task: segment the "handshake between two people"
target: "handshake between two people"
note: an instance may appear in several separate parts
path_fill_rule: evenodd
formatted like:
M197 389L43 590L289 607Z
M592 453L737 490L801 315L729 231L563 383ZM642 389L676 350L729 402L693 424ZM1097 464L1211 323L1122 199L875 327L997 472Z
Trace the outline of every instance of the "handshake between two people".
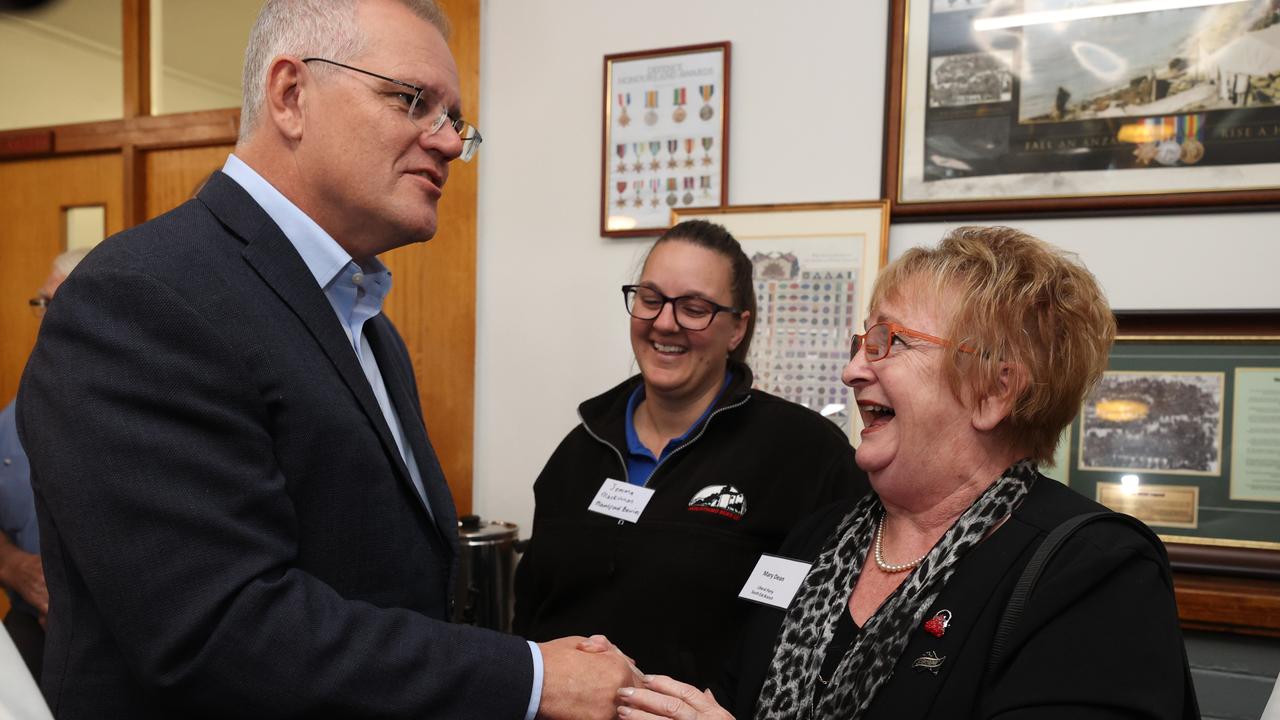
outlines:
M618 717L627 720L647 720L665 718L677 720L733 720L732 716L719 705L709 690L704 691L666 676L643 674L631 659L603 635L594 635L588 638L568 637L539 644L544 664L544 683L541 703L537 717L541 720L611 720Z

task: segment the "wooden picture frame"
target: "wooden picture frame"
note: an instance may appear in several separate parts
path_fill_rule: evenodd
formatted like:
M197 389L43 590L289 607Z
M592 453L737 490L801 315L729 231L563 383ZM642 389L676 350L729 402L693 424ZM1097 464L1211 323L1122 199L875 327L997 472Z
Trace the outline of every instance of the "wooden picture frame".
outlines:
M1178 468L1151 469L1153 484L1196 487L1204 496L1199 502L1210 509L1192 530L1152 525L1166 541L1175 570L1280 580L1280 538L1261 537L1245 526L1256 526L1257 532L1269 532L1266 525L1255 522L1260 509L1280 514L1280 502L1264 502L1253 493L1245 492L1245 428L1235 417L1249 408L1241 373L1269 367L1280 376L1280 311L1207 311L1203 312L1117 312L1120 329L1112 364L1126 370L1138 367L1200 373L1224 372L1220 423L1223 427L1217 473L1179 472ZM1081 438L1073 450L1072 487L1090 497L1100 476L1118 471L1083 469L1079 466ZM1253 434L1270 432L1265 426L1252 426ZM1079 439L1081 422L1076 424Z
M728 197L729 103L731 45L729 41L614 54L604 57L604 104L602 142L600 235L618 237L658 235L667 228L672 210L725 206Z
M1280 142L1280 68L1254 66L1235 50L1263 35L1280 40L1280 25L1261 2L1133 13L1136 3L1115 5L1131 13L1097 18L1098 6L1042 0L1029 9L1008 0L892 0L883 189L896 220L945 215L1013 215L1182 210L1187 208L1280 207ZM1158 24L1162 30L1133 31L1136 23ZM1086 15L1062 20L1063 13Z
M889 211L885 201L737 206L707 209L681 209L673 212L672 224L696 218L725 225L754 263L757 302L756 329L749 361L755 375L755 386L820 412L848 434L855 445L862 425L850 390L839 381L842 368L847 364L851 334L865 319L875 278L888 258Z

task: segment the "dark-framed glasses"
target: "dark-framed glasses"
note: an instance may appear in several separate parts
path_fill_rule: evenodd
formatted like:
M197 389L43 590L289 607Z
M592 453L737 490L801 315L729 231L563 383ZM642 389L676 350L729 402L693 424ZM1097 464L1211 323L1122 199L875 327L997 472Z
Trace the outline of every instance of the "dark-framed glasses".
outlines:
M459 158L465 162L473 158L484 139L476 128L464 119L452 117L443 102L434 105L424 96L426 89L413 84L325 58L310 57L303 58L302 62L322 62L373 77L412 91L412 93L396 93L400 100L405 105L408 118L417 127L428 135L433 135L447 124L458 134L462 141L462 150Z
M906 336L948 347L955 345L952 341L920 332L892 322L880 322L868 328L864 334L853 334L850 347L850 361L854 358L860 349L865 349L867 361L872 362L882 360L889 356L893 341L900 336ZM959 351L971 353L976 351L967 345L959 345Z
M27 300L32 313L35 317L39 318L43 317L47 310L50 300L49 298L42 296L38 296Z
M667 297L651 287L640 285L623 285L622 289L627 311L631 316L641 320L654 320L659 316L666 304L672 303L676 325L685 330L698 331L707 329L718 313L740 314L740 309L721 305L701 297L693 296Z

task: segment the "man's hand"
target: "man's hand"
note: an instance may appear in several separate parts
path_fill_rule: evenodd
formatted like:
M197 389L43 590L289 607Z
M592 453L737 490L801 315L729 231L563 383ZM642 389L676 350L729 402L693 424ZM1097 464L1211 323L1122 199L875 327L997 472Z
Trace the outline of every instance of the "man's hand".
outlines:
M23 551L0 536L0 585L17 592L25 600L36 608L42 618L48 613L48 596L40 556Z
M630 661L610 644L607 649L598 649L594 652L577 649L587 639L580 637L567 637L539 644L544 664L544 675L541 701L537 717L546 720L612 720L616 717L617 695L618 688L638 685L642 679Z

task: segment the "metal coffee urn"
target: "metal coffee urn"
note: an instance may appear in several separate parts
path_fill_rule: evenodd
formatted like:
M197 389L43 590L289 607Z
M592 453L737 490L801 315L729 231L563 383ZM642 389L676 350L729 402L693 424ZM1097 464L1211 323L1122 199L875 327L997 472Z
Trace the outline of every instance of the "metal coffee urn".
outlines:
M514 574L518 526L512 523L498 522L483 522L478 515L466 515L459 520L461 559L455 591L453 621L511 633L513 614Z

